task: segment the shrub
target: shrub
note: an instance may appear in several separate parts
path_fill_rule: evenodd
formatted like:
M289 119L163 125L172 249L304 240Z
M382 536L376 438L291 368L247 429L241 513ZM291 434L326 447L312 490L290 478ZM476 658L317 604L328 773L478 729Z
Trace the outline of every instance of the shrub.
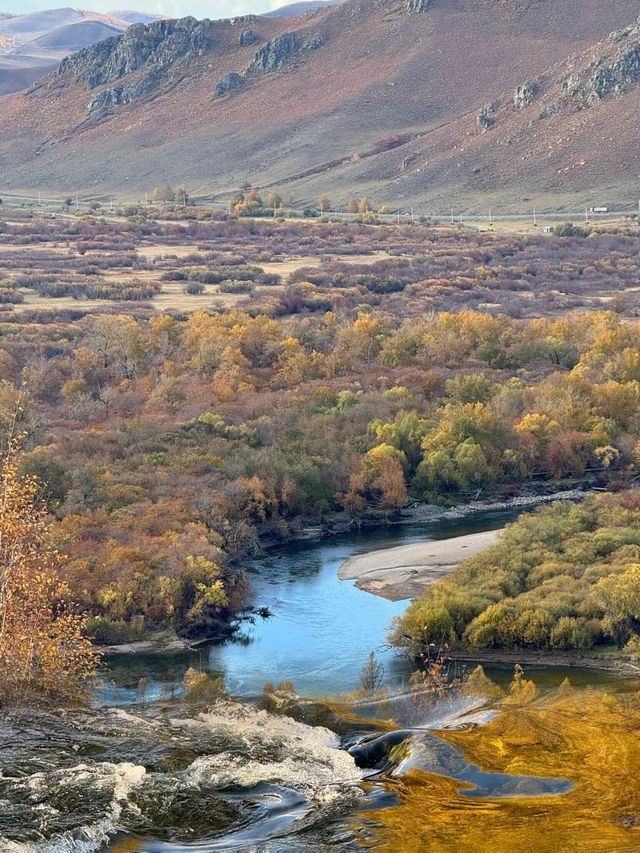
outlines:
M212 703L227 696L223 676L219 676L212 678L205 673L190 667L185 674L183 685L186 700L191 703Z
M46 514L37 501L38 485L34 479L18 480L19 454L14 446L4 457L0 474L0 606L0 703L39 697L56 700L63 699L75 701L88 696L91 679L95 672L97 657L85 633L86 620L70 602L70 591L61 579L61 560L49 543L49 527Z
M188 281L184 286L183 290L186 294L193 295L199 295L205 292L205 286L202 282L198 281Z
M222 282L219 286L219 291L223 293L237 294L248 293L252 292L255 288L254 282L246 281L230 280Z

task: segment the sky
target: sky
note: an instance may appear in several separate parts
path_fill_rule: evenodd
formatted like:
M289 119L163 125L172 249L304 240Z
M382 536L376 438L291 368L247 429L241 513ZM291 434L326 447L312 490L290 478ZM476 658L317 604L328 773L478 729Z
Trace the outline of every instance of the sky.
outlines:
M145 0L83 0L31 0L0 0L0 12L15 14L25 14L46 9L65 7L70 6L89 9L98 12L108 12L116 10L135 10L175 17L190 15L200 18L218 19L251 13L262 13L287 4L288 0L208 0Z

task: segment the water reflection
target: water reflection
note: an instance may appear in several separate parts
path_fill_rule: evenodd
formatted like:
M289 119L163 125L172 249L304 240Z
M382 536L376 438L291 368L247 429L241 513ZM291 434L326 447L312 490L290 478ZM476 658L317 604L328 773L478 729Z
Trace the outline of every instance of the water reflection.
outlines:
M255 605L267 608L274 615L266 620L259 619L246 630L243 643L210 648L209 664L214 670L226 670L230 689L239 694L252 695L260 690L265 681L292 680L300 693L308 695L332 695L354 689L369 651L376 650L385 668L387 683L393 687L403 683L409 671L407 662L386 647L386 633L391 619L404 611L408 602L391 602L359 590L352 581L341 581L337 575L340 565L352 555L429 539L448 538L472 532L499 528L515 518L516 513L487 513L466 520L396 526L339 536L321 542L292 545L282 550L276 559L270 557L256 561L249 567Z
M439 737L464 754L464 759L495 779L526 774L544 780L567 780L573 784L559 796L546 796L531 783L496 790L481 779L480 788L461 789L456 772L440 774L428 760L417 761L414 767L405 766L406 775L386 779L387 790L397 798L392 808L376 805L375 789L367 812L356 821L363 846L382 851L406 851L484 853L583 851L631 853L640 849L640 745L637 734L640 723L640 695L637 683L610 680L607 686L576 689L565 684L522 704L506 699L498 705L499 712L485 726L439 732ZM470 773L468 781L474 785L477 781ZM595 685L600 675L591 673Z

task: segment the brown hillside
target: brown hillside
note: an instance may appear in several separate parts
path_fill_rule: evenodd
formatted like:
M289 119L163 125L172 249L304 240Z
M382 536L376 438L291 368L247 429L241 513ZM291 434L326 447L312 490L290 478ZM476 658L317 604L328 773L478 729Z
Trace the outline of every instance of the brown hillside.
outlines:
M593 105L570 104L539 122L531 107L509 111L505 105L522 82L541 79L542 100L556 84L554 74L570 55L586 68L608 34L628 24L637 14L637 0L442 0L405 2L392 12L382 0L353 1L296 18L248 18L222 22L164 22L128 29L125 43L112 40L79 53L31 91L1 100L5 131L0 139L0 165L5 189L41 188L59 192L114 190L134 195L160 182L185 183L194 190L222 193L247 179L261 185L273 183L302 202L326 191L339 203L354 193L368 193L377 201L438 207L482 207L492 195L497 204L507 199L518 206L523 196L554 206L595 191L635 197L635 188L623 186L633 172L629 136L637 112L637 91L630 85ZM477 123L481 108L497 100L499 114L485 132ZM597 156L575 169L598 134L604 137Z

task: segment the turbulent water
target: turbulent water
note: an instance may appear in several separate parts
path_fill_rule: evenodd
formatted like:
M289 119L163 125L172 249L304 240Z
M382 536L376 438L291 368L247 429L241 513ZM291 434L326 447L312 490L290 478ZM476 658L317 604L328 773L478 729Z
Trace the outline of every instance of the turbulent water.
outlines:
M312 828L352 807L360 794L361 773L334 733L225 700L194 717L178 716L180 707L132 713L120 709L49 716L32 711L3 721L0 731L0 753L3 772L0 784L0 850L97 851L122 833L155 839L154 849L180 849L180 843L209 840L206 850L226 848L285 833L294 822Z
M357 676L369 649L383 642L385 625L373 621L376 599L334 579L337 562L365 545L361 536L335 543L292 549L263 573L255 589L276 611L276 621L258 626L246 645L217 649L203 658L125 658L112 668L113 683L106 686L91 709L48 713L30 708L0 717L0 851L68 853L100 851L283 851L374 850L474 853L640 850L640 684L572 670L573 688L552 670L535 672L532 682L492 673L493 682L479 672L449 689L402 683L408 670L386 657L387 681L374 698L343 697L333 708L297 703L285 689L280 717L246 703L262 682L299 674L306 694L356 688ZM202 709L182 700L180 686L186 667L195 663L215 673L225 669L228 681L246 695L243 703L224 699ZM291 630L304 646L286 656ZM349 607L359 606L357 625L349 623Z
M48 714L31 710L5 717L0 726L0 851L70 851L259 850L270 851L347 849L458 851L564 850L631 851L640 849L640 743L640 684L614 681L597 689L566 686L540 692L526 679L503 691L481 675L450 691L413 690L345 704L338 709L341 736L322 726L314 726L225 699L198 713L184 703Z

